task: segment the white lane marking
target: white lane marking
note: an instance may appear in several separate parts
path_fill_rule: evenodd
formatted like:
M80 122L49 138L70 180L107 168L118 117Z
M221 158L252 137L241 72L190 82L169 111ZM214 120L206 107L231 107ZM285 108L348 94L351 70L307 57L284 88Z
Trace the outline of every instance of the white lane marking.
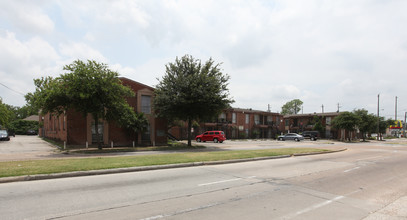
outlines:
M241 180L244 178L234 178L236 179L231 179L219 181L207 183L200 184L197 186L204 186L218 184L222 183L236 181ZM246 178L245 179L251 179L257 177L255 176L251 176Z
M197 186L204 186L216 184L222 183L235 181L243 179L241 178L234 178L236 179L231 179L219 181L207 183L200 184Z
M322 207L328 205L333 202L345 198L344 196L338 196L332 199L333 200L328 200L324 202L317 204L305 209L301 210L297 212L296 212L294 216L291 217L293 217L303 214Z
M360 168L361 167L354 167L354 168L346 170L343 172L346 173Z
M384 156L375 156L377 157L372 157L355 160L358 161L367 160L374 159L381 158Z

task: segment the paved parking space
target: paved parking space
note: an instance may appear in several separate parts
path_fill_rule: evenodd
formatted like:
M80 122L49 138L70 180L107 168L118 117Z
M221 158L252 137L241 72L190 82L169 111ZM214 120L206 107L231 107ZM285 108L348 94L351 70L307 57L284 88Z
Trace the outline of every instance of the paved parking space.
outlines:
M0 141L0 161L20 160L35 159L44 159L51 158L55 156L56 148L52 145L47 142L43 141L42 139L37 136L16 135L15 137L11 137L11 141Z

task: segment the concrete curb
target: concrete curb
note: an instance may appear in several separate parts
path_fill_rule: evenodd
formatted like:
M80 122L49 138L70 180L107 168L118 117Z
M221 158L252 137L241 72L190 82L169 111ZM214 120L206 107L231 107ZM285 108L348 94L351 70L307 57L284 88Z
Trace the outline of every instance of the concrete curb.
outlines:
M62 173L46 174L32 175L12 177L6 177L0 178L0 184L5 183L25 181L40 180L62 178L75 177L95 175L112 174L118 173L135 172L148 171L153 170L166 169L181 168L197 166L215 165L246 162L264 160L275 159L288 158L294 156L306 156L323 154L334 153L344 151L348 149L346 148L327 152L308 153L278 156L262 157L242 159L226 160L218 161L198 162L175 164L161 165L138 167L120 168L112 169L98 170L82 171L78 171Z

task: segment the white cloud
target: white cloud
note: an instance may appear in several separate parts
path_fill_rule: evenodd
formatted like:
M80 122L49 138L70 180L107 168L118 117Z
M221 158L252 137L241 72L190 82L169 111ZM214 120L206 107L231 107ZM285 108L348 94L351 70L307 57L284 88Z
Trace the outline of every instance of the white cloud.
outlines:
M41 7L43 5L38 1L0 1L0 17L2 17L20 29L24 31L31 32L36 34L49 33L53 31L54 27L54 23L49 16L45 13Z
M295 98L304 100L304 111L321 111L321 105L325 105L325 111L337 111L337 102L342 106L341 110L352 110L356 108L365 107L374 112L375 100L378 93L382 94L386 111L394 112L394 96L400 96L400 109L407 109L403 95L407 92L402 85L407 67L407 30L403 25L407 22L407 1L369 1L289 0L266 1L261 0L189 1L185 0L117 1L101 0L96 2L91 0L71 1L4 1L0 3L0 23L4 33L0 35L4 53L0 54L2 69L21 75L25 72L60 72L63 65L77 59L94 59L109 64L121 74L134 80L153 86L166 70L164 65L187 53L204 61L211 57L217 62L223 62L224 72L231 75L230 90L236 102L234 106L265 110L268 104L272 104L272 110L280 111L282 105ZM32 75L26 75L28 79L32 84ZM14 65L18 60L20 65Z
M24 97L20 93L25 94L34 90L33 78L38 78L42 76L51 75L55 74L55 66L60 57L54 49L49 43L38 37L34 37L25 41L17 40L15 33L6 31L0 33L0 59L0 77L3 81L1 82L13 90L18 91L18 93L12 91L2 86L0 89L1 94L9 94L7 95L2 95L5 103L17 105L22 105L24 102Z
M95 60L99 62L107 63L108 59L101 53L97 50L84 43L72 42L65 44L60 44L59 49L60 53L64 56L69 58L67 59L72 61L78 59L83 60Z

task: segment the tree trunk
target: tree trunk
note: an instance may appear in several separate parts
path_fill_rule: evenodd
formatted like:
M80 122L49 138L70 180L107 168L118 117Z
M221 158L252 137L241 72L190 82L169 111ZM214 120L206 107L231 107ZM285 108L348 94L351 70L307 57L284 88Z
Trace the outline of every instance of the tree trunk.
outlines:
M98 118L97 116L94 116L95 124L95 129L97 141L99 151L100 150L102 150L102 146L100 140L100 136L98 128L99 123Z
M188 138L188 146L191 147L191 140L192 136L191 132L192 126L192 119L190 118L188 118L188 132L187 130Z

